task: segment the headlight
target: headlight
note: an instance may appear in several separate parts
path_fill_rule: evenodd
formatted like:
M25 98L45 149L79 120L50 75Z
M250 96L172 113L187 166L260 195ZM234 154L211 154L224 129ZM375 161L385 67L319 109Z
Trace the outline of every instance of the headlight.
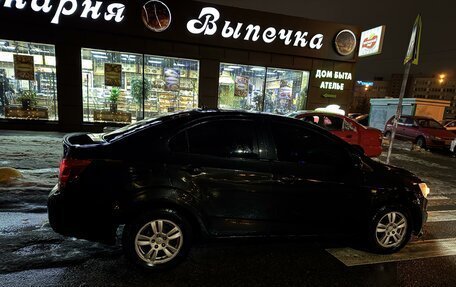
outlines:
M430 193L430 189L427 185L426 183L419 183L418 186L419 186L422 193L425 198L427 198L428 194Z

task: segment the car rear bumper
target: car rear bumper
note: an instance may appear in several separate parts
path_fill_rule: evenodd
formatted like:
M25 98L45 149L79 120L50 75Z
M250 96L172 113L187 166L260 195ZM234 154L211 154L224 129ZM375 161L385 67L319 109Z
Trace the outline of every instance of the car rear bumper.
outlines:
M48 216L50 224L54 231L65 236L67 236L96 241L108 244L114 244L116 227L109 218L102 218L97 210L89 207L83 202L72 197L67 196L63 191L61 193L57 184L51 191L48 197Z

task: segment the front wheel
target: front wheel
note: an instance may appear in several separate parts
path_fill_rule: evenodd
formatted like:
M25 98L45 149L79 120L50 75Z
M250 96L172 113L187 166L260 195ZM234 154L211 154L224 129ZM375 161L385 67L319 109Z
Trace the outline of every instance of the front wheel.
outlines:
M123 248L127 257L135 263L147 269L161 269L170 267L180 262L187 255L191 242L191 230L190 226L185 219L175 212L170 210L161 210L141 219L138 219L134 224L126 224L123 235Z
M371 251L384 254L397 252L407 244L411 237L411 232L412 228L408 213L404 210L400 208L382 208L376 212L371 221L369 228L369 243Z
M421 136L417 138L416 141L416 145L423 149L427 148L426 147L426 140L422 137Z

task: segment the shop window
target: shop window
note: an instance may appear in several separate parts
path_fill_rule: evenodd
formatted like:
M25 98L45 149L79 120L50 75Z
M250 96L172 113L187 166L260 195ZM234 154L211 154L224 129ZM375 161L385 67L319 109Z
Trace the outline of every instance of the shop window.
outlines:
M266 76L266 68L262 67L230 64L222 63L220 67L219 88L219 92L218 107L224 109L238 109L256 111L261 111L264 98L264 87Z
M192 109L198 107L198 91L199 69L199 62L194 60L145 55L144 73L145 75L145 116L148 117L165 113Z
M287 114L299 110L303 110L306 106L309 77L309 72L274 68L267 68L266 85L266 90L264 104L264 111L267 112L282 114Z
M84 121L120 122L125 123L134 122L140 119L154 117L161 114L197 107L199 68L199 61L158 56L88 49L82 49Z
M219 108L248 110L253 111L261 111L282 114L286 114L295 111L305 109L307 96L309 77L309 72L275 68L270 68L255 66L251 66L222 63L220 67L219 88Z
M143 59L142 55L129 53L88 49L82 49L82 68L84 121L89 122L97 121L108 122L119 122L128 123L134 121L142 117L142 99L136 100L135 95L131 88L131 80L137 78L142 79L142 67Z
M40 120L49 120L54 121L58 120L57 99L56 65L55 56L55 46L51 45L7 40L0 39L0 118L6 118Z

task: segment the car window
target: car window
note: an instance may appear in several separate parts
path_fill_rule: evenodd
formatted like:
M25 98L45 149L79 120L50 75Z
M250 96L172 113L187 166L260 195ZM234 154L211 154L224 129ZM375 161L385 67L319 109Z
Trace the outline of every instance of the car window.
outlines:
M326 129L331 131L335 130L339 130L339 131L343 129L344 121L343 119L335 116L325 115L310 115L303 118L302 119L302 120L316 124Z
M185 131L179 133L170 140L169 147L171 151L176 152L188 152L189 150L188 143L187 132Z
M175 136L170 142L170 150L177 152L188 152L192 154L198 154L221 157L228 158L259 158L255 123L251 121L239 120L217 120L219 121L208 122L195 126Z
M434 120L424 119L418 119L417 121L419 126L422 127L429 128L440 129L444 129L444 128L441 124Z
M329 138L315 132L302 127L277 123L273 123L271 126L271 130L275 146L276 153L278 161L292 162L302 164L336 165L346 165L350 160L349 156L341 143L335 142Z
M339 130L339 131L343 129L343 119L338 117L332 116L323 116L322 119L323 120L322 123L323 127L331 131L335 131Z
M402 126L406 124L406 122L407 118L401 117L400 119L399 117L398 124L398 125L402 125ZM394 117L393 120L394 122Z
M405 118L405 122L404 122L406 126L413 126L415 125L415 121L411 118Z
M345 119L343 121L343 130L348 131L352 131L356 132L357 130L355 125Z

